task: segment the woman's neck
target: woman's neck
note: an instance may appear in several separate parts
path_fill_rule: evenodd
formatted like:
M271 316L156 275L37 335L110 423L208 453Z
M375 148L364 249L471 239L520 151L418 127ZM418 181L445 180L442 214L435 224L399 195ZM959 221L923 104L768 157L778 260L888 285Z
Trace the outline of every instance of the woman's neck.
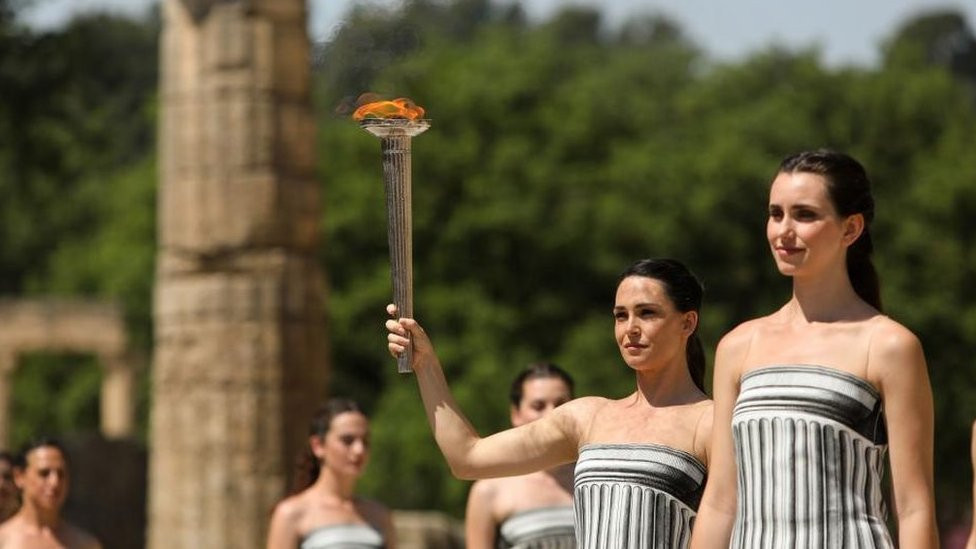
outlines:
M39 528L47 528L51 530L55 530L59 527L61 520L58 512L40 509L26 501L25 501L22 507L15 516L20 516L26 523Z
M354 491L357 478L350 478L336 474L334 471L325 466L323 466L314 485L315 489L332 495L343 501L351 501L354 496Z
M637 370L637 387L636 396L653 407L662 407L693 403L702 400L705 396L704 392L692 380L687 364L684 359L673 362L661 370Z
M803 278L794 277L792 299L784 306L784 310L791 315L791 320L796 320L807 323L818 322L831 322L849 318L855 313L863 311L866 305L853 288L845 270L839 274L831 277Z

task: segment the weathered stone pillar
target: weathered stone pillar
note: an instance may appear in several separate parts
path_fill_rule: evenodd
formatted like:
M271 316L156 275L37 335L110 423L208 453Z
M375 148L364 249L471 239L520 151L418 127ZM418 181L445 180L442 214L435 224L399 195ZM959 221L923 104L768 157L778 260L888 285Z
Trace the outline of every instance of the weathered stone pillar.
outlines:
M314 125L310 103L310 69L305 0L164 0L161 46L159 236L154 318L153 406L151 411L149 549L262 548L270 510L282 493L295 454L304 442L304 431L316 403L323 398L326 378L323 281L315 260L320 210L318 187L314 179Z
M101 432L107 439L117 439L131 436L135 430L135 371L131 364L124 357L114 356L100 356L103 373L100 396L100 404Z

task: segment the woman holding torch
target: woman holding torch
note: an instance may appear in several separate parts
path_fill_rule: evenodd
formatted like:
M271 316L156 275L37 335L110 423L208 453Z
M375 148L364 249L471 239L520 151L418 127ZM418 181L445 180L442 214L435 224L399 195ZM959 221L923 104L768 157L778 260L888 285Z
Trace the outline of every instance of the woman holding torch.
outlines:
M566 403L540 419L484 438L477 434L459 408L451 394L430 339L415 319L403 318L387 321L389 351L396 357L412 344L413 364L427 416L437 442L453 473L459 478L474 479L527 474L576 461L574 491L577 543L583 549L686 548L705 479L712 406L701 385L706 363L697 334L703 287L685 266L671 259L648 259L633 264L619 277L612 313L615 338L623 360L635 372L635 392L621 399L584 397ZM387 311L395 317L397 309L390 305Z

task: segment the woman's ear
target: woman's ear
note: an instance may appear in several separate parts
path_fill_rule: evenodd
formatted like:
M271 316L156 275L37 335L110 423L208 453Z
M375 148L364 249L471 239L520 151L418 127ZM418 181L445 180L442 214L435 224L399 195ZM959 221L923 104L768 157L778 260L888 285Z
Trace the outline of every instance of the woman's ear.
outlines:
M521 418L519 413L519 409L514 405L510 405L510 421L512 425L517 427L521 425Z
M864 230L865 226L864 214L858 213L848 216L844 221L843 242L845 246L851 246L860 237Z
M324 435L311 435L308 439L309 445L313 455L321 461L324 459L325 451L325 439Z
M688 311L684 313L683 324L683 330L685 331L685 335L689 336L694 332L697 327L699 318L697 311Z
M13 477L14 483L18 490L23 491L25 482L24 478L26 474L26 467L13 466Z

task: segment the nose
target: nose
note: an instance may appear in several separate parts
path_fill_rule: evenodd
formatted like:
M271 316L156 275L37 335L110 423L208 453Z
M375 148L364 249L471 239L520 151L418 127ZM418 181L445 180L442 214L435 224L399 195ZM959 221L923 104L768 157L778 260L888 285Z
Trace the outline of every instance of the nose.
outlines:
M632 316L627 323L627 334L633 336L639 335L639 325L635 316Z
M53 472L47 476L45 480L47 485L53 488L56 488L63 484L64 480L64 474L57 472Z
M365 442L361 440L357 440L352 447L353 452L357 455L362 455L366 450L366 446Z

